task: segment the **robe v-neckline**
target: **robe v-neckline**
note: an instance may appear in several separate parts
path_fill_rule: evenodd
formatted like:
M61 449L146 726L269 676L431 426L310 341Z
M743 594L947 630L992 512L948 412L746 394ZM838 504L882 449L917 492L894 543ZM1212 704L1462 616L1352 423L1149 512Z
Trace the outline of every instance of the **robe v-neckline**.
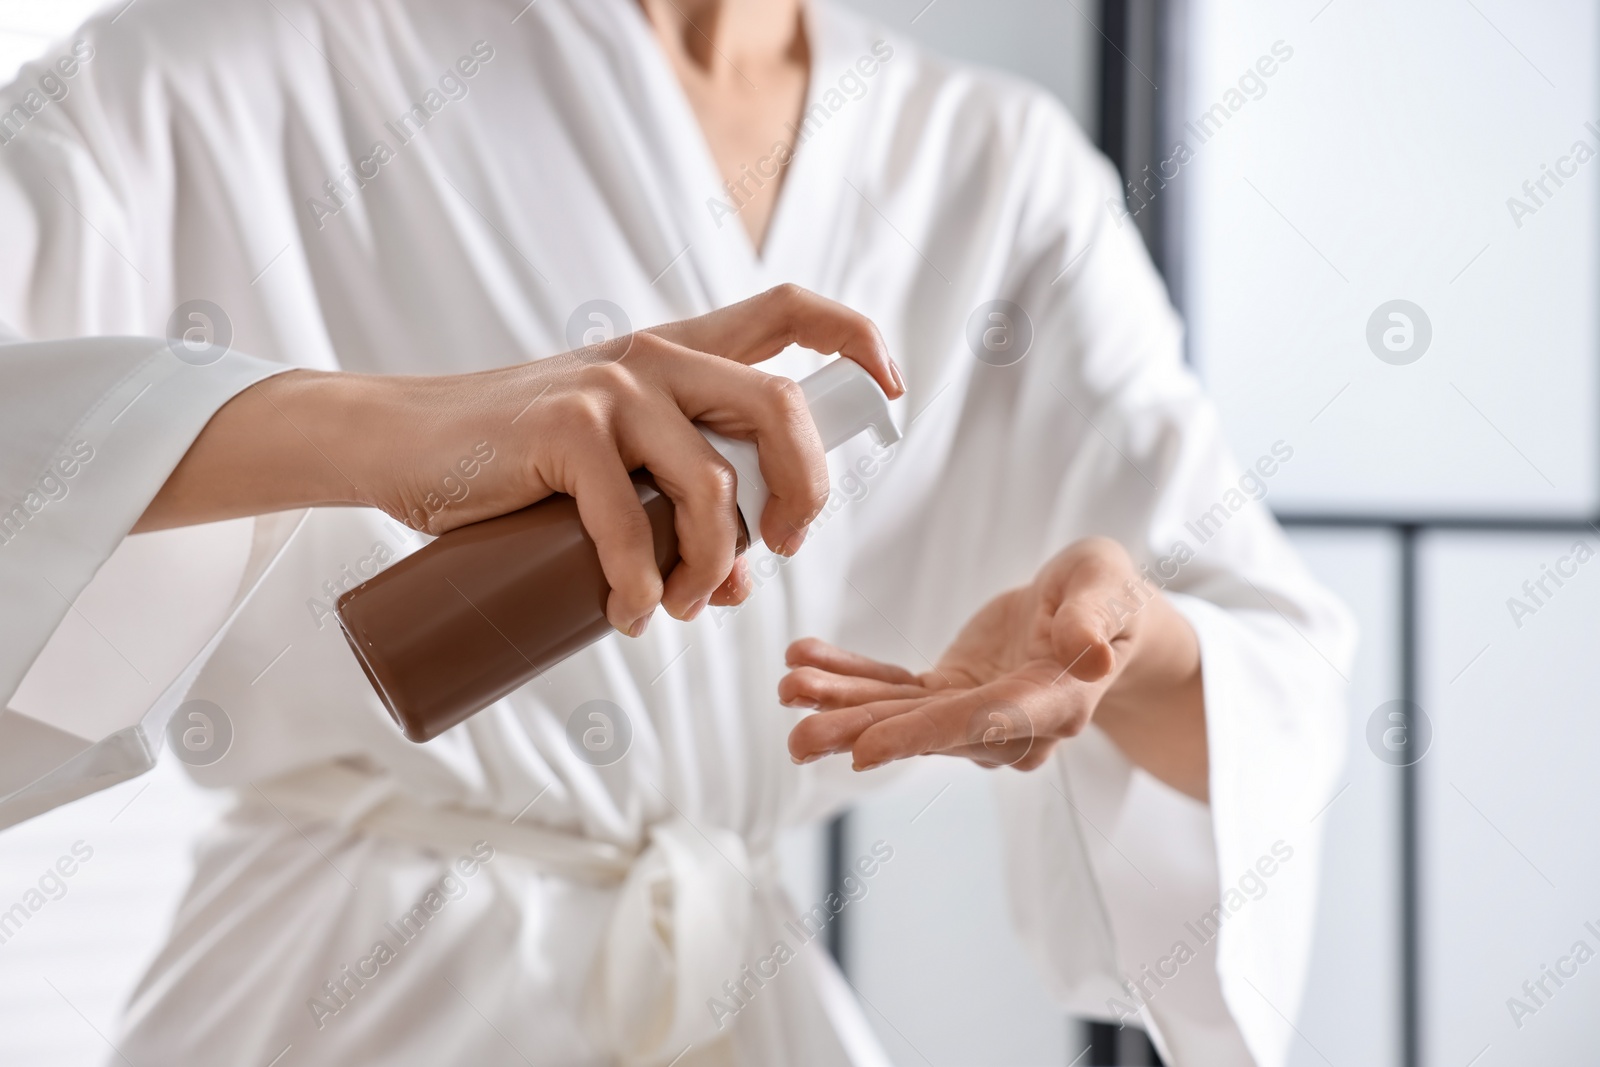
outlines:
M676 148L658 163L675 174L674 193L689 250L716 247L730 272L712 298L719 303L738 298L751 290L790 280L816 287L827 242L817 240L817 223L837 212L839 191L820 179L829 172L843 172L831 162L848 139L843 122L829 122L829 137L812 136L794 148L760 249L736 214L724 216L719 227L709 205L713 198L728 203L725 183L704 130L684 88L656 38L654 29L636 0L608 0L628 11L621 13L622 22L635 37L642 64L640 74L647 92L643 104L662 125L666 142ZM840 36L830 12L808 2L801 6L810 59L806 94L798 120L803 123L825 88L823 72L839 66Z

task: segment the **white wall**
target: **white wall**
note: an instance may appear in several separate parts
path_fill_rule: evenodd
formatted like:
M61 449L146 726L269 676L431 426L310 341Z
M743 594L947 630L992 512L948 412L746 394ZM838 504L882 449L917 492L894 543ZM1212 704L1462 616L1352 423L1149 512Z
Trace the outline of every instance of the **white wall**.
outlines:
M1598 151L1600 51L1600 7L1574 0L1522 5L1511 0L1298 0L1292 3L1196 1L1188 115L1197 118L1280 40L1294 54L1205 141L1188 130L1189 157L1171 191L1186 198L1191 347L1241 455L1281 437L1297 449L1268 502L1286 512L1589 516L1600 503L1596 413L1597 161L1587 162L1533 199L1521 188L1583 141ZM1518 628L1506 602L1581 540L1600 550L1600 531L1579 525L1572 535L1433 533L1420 540L1420 702L1434 729L1432 748L1420 762L1422 1062L1434 1067L1591 1061L1600 1026L1600 963L1584 967L1519 1026L1506 1002L1581 939L1600 952L1600 860L1592 845L1600 781L1594 773L1593 636L1600 621L1600 565L1586 565ZM1367 633L1352 702L1351 790L1327 813L1330 845L1312 980L1293 1063L1397 1064L1398 953L1395 773L1369 750L1362 728L1379 703L1396 696L1394 607L1398 572L1387 535L1339 530L1296 535L1313 566L1355 606ZM1410 364L1382 360L1367 341L1368 318L1395 297L1420 304L1433 326L1431 347ZM1538 208L1514 219L1509 197Z
M1241 456L1283 437L1297 449L1274 491L1280 509L1588 514L1597 504L1595 291L1600 284L1595 236L1599 159L1583 166L1533 215L1514 222L1505 202L1581 138L1600 150L1600 137L1584 129L1595 108L1600 7L1578 0L1525 4L1510 0L1356 0L1241 3L1201 0L1195 6L1189 115L1197 119L1278 41L1293 54L1207 141L1186 133L1193 158L1181 168L1177 189L1190 198L1187 277L1193 349ZM1379 306L1398 297L1419 304L1432 324L1432 343L1418 361L1401 367L1381 361L1367 346L1366 323Z
M848 863L881 840L894 848L894 859L873 879L868 896L848 910L846 968L878 1033L896 1063L926 1067L1066 1065L1085 1047L1076 1026L1050 1002L1011 924L1005 895L997 815L990 782L994 773L962 760L937 756L887 792L859 805L851 816L845 854Z
M1058 96L1092 137L1096 129L1098 54L1101 39L1091 19L1098 18L1098 0L1005 0L983 3L959 0L841 0L846 7L854 8L895 32L905 34L938 54L1011 71L1043 86Z
M1579 533L1543 535L1440 535L1428 538L1422 562L1426 610L1421 703L1435 726L1434 748L1422 763L1425 1000L1423 1034L1428 1065L1463 1065L1483 1052L1475 1067L1593 1061L1600 1032L1600 955L1530 998L1523 988L1583 941L1591 953L1600 953L1600 854L1595 843L1600 805L1600 722L1593 697L1600 684L1594 636L1600 632L1600 560L1560 564L1576 574L1530 598L1521 587L1559 565L1578 541L1600 553L1600 537L1592 527ZM1513 596L1534 609L1530 615L1507 608ZM1514 1013L1508 1002L1513 996L1535 1011Z
M1316 575L1354 611L1363 636L1351 680L1349 704L1348 764L1328 808L1318 817L1325 844L1318 916L1307 992L1296 1025L1302 1036L1291 1049L1291 1067L1326 1067L1326 1063L1387 1067L1399 1063L1399 769L1377 759L1368 748L1365 733L1370 714L1398 693L1399 540L1389 532L1297 530L1292 539Z

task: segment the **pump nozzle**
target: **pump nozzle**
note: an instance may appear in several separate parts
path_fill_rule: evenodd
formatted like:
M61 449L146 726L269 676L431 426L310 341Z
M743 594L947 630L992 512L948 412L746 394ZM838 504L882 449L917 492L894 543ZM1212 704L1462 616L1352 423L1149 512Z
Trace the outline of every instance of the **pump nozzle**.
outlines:
M894 423L886 395L866 370L852 360L841 358L833 361L800 382L825 451L830 451L868 428L880 445L888 445L900 441L901 433Z
M901 433L893 420L886 395L866 370L852 360L839 357L800 382L825 451L830 451L868 429L882 446L900 441ZM760 473L757 446L750 441L728 438L702 426L698 428L716 450L736 469L738 482L735 499L748 531L755 538L770 491Z

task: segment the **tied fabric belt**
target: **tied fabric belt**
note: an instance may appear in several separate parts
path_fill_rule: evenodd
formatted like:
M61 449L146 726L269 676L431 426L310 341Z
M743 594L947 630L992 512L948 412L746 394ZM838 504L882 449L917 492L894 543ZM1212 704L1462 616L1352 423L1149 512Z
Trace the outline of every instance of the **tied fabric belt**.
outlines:
M706 1008L707 998L724 996L722 985L744 967L753 909L752 863L742 837L726 829L697 828L681 817L651 826L646 845L636 852L613 844L460 810L427 805L401 792L393 778L367 774L343 764L327 763L257 784L264 797L282 810L333 824L341 829L419 845L450 856L469 851L474 842L487 840L493 847L530 860L551 874L620 890L588 993L588 1019L616 1057L638 1067L677 1062L678 1066L727 1062L726 1042Z

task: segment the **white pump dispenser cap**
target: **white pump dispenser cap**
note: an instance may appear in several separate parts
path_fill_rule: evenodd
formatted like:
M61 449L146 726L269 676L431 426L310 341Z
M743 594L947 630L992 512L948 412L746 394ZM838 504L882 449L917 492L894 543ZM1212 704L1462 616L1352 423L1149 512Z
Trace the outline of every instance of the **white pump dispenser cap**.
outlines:
M868 372L852 360L839 358L799 382L804 394L825 451L830 451L869 428L880 445L894 444L902 437L892 418L887 397Z
M887 397L867 371L852 360L839 357L800 382L825 452L831 450L869 429L880 445L896 444L902 436L892 417ZM760 539L760 520L770 493L760 471L757 446L753 442L726 437L703 427L698 427L713 447L734 467L737 474L736 502L752 542Z

